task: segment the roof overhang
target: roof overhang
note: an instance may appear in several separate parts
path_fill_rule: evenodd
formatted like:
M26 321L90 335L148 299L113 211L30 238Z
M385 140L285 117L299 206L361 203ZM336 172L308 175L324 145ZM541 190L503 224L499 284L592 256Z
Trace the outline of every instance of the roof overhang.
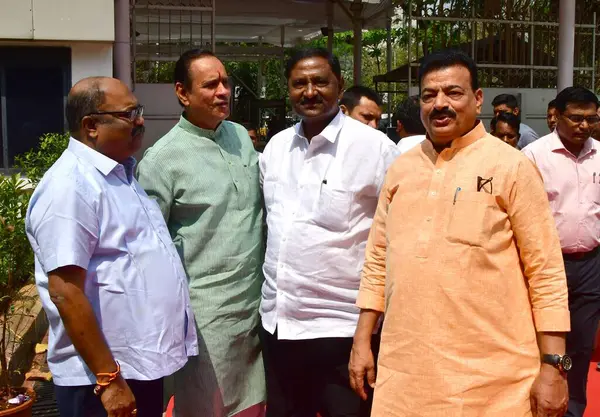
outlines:
M204 44L212 40L212 16L214 15L214 35L216 43L250 43L289 47L312 37L321 36L321 29L327 27L328 15L328 0L136 0L132 17L135 19L136 43L139 47L138 54L144 54L144 46L153 46L164 44ZM385 28L388 15L392 10L392 0L362 0L362 23L364 29ZM347 0L334 0L332 24L335 32L353 30L352 12L355 2ZM161 53L162 59L170 59L169 54Z

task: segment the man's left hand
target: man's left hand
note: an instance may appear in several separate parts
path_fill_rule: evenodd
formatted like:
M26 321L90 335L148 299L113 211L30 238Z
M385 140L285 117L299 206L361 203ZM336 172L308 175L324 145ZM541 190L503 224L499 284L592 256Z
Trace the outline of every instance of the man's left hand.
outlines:
M543 364L541 370L532 387L530 400L532 412L534 417L563 417L567 409L569 396L566 376L551 365Z

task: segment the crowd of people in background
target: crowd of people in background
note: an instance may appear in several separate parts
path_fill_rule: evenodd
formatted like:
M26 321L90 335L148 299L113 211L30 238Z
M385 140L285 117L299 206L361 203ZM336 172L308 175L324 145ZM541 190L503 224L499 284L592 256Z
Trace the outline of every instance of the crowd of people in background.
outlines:
M69 93L66 114L71 137L68 149L46 174L32 196L27 217L27 233L35 253L37 286L50 323L48 362L53 375L59 409L62 417L160 417L167 397L174 396L175 417L369 417L504 417L509 416L582 417L586 406L587 371L600 318L600 164L598 97L582 87L568 87L548 104L548 134L541 137L522 121L517 97L505 93L492 99L494 113L489 134L480 118L484 98L473 59L461 52L446 50L425 56L418 73L419 95L403 99L393 116L398 144L379 131L382 101L375 91L362 86L345 87L339 60L325 49L298 49L287 62L285 73L290 102L301 122L272 134L262 152L257 152L260 136L256 126L229 122L231 91L225 66L213 53L196 49L184 53L174 67L174 93L183 109L179 122L136 162L132 155L140 148L144 131L143 107L125 85L115 79L99 77L80 80Z

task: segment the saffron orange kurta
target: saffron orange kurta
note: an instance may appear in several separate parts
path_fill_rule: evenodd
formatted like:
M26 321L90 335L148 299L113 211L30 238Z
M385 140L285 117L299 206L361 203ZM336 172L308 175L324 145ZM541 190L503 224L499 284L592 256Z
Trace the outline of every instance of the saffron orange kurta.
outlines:
M452 146L438 155L428 140L398 158L388 171L371 231L357 306L385 312L372 417L530 417L530 390L541 365L535 332L570 330L566 280L558 236L539 172L523 154L488 134L480 122L471 132L453 141ZM478 177L490 181L478 192Z

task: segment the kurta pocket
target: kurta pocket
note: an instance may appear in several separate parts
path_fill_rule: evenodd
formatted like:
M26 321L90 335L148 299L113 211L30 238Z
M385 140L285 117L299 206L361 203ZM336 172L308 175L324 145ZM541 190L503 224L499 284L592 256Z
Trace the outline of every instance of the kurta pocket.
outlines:
M486 219L489 212L496 203L494 196L485 192L461 191L457 193L456 198L452 205L447 228L446 237L449 242L481 247L485 240L489 238L490 231L486 225Z

